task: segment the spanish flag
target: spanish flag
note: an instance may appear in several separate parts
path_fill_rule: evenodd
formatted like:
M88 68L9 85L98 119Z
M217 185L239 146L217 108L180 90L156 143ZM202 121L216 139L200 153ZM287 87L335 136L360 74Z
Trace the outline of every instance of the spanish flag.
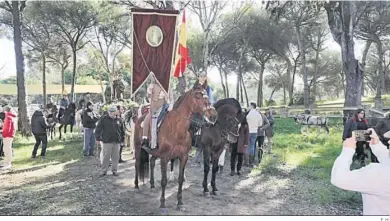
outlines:
M182 23L180 27L179 38L178 46L176 55L175 68L174 74L173 76L177 78L181 77L185 70L187 66L187 65L191 63L191 59L189 55L188 49L186 44L187 38L187 32L185 14L185 10L183 10L183 12Z

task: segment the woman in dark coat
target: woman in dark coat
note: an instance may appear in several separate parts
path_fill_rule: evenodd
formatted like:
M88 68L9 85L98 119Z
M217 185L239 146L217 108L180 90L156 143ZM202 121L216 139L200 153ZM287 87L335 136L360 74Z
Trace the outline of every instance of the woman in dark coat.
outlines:
M231 168L231 176L234 176L235 172L236 161L236 157L238 158L237 167L237 174L240 175L241 168L243 163L244 153L246 153L246 149L248 145L249 141L249 129L248 124L246 120L246 118L244 118L244 120L241 124L239 131L239 136L237 142L232 144L231 147L231 164L230 162Z
M368 128L368 122L365 118L365 113L363 109L358 109L355 114L354 117L345 122L342 140L344 141L346 139L352 137L352 132L356 130L367 130ZM364 160L365 156L364 149L368 149L371 153L371 162L375 162L377 163L378 161L376 157L373 153L367 142L363 141L360 141L356 143L356 158L365 165L364 164Z

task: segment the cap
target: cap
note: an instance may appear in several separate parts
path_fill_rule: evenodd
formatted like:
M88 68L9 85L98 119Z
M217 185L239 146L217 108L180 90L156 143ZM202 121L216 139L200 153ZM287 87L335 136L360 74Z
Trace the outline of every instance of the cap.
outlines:
M108 108L108 112L112 112L110 113L115 112L117 111L117 107L116 106L112 106Z

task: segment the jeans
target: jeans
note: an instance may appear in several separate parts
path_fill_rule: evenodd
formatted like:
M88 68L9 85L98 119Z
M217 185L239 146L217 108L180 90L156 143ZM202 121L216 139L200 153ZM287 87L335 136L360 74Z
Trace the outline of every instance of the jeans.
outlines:
M95 139L94 129L92 128L84 128L84 146L83 151L84 155L92 155L94 150L95 144Z
M40 135L35 134L34 135L36 142L34 146L33 153L32 151L32 156L34 156L34 158L37 154L38 148L42 142L41 156L45 156L47 147L47 135L45 134L38 134Z
M251 156L255 156L255 151L256 147L255 147L256 145L257 133L250 133L249 136L249 155Z

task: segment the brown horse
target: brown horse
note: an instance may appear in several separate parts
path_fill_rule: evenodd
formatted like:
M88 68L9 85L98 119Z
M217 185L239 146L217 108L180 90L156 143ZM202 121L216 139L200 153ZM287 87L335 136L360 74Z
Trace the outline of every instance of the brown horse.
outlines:
M162 191L160 199L160 207L162 214L166 214L167 210L165 204L165 190L167 183L167 162L178 157L180 161L180 165L178 182L179 184L177 196L178 202L177 209L184 211L182 196L182 187L184 180L184 171L188 158L188 154L191 148L191 135L189 131L192 115L196 113L201 113L207 122L214 124L217 120L217 113L210 103L209 99L206 94L206 91L202 88L193 88L175 102L172 110L168 112L162 122L158 131L157 140L158 145L157 149L149 153L145 150L141 148L142 136L141 124L145 118L146 114L138 119L134 129L135 134L134 139L136 163L135 164L136 173L135 182L135 188L138 188L138 178L143 179L148 171L147 170L149 163L149 154L153 155L150 160L151 177L151 181L154 180L154 168L156 159L160 157L161 173L162 177L161 181ZM154 182L151 182L151 188L154 188Z

